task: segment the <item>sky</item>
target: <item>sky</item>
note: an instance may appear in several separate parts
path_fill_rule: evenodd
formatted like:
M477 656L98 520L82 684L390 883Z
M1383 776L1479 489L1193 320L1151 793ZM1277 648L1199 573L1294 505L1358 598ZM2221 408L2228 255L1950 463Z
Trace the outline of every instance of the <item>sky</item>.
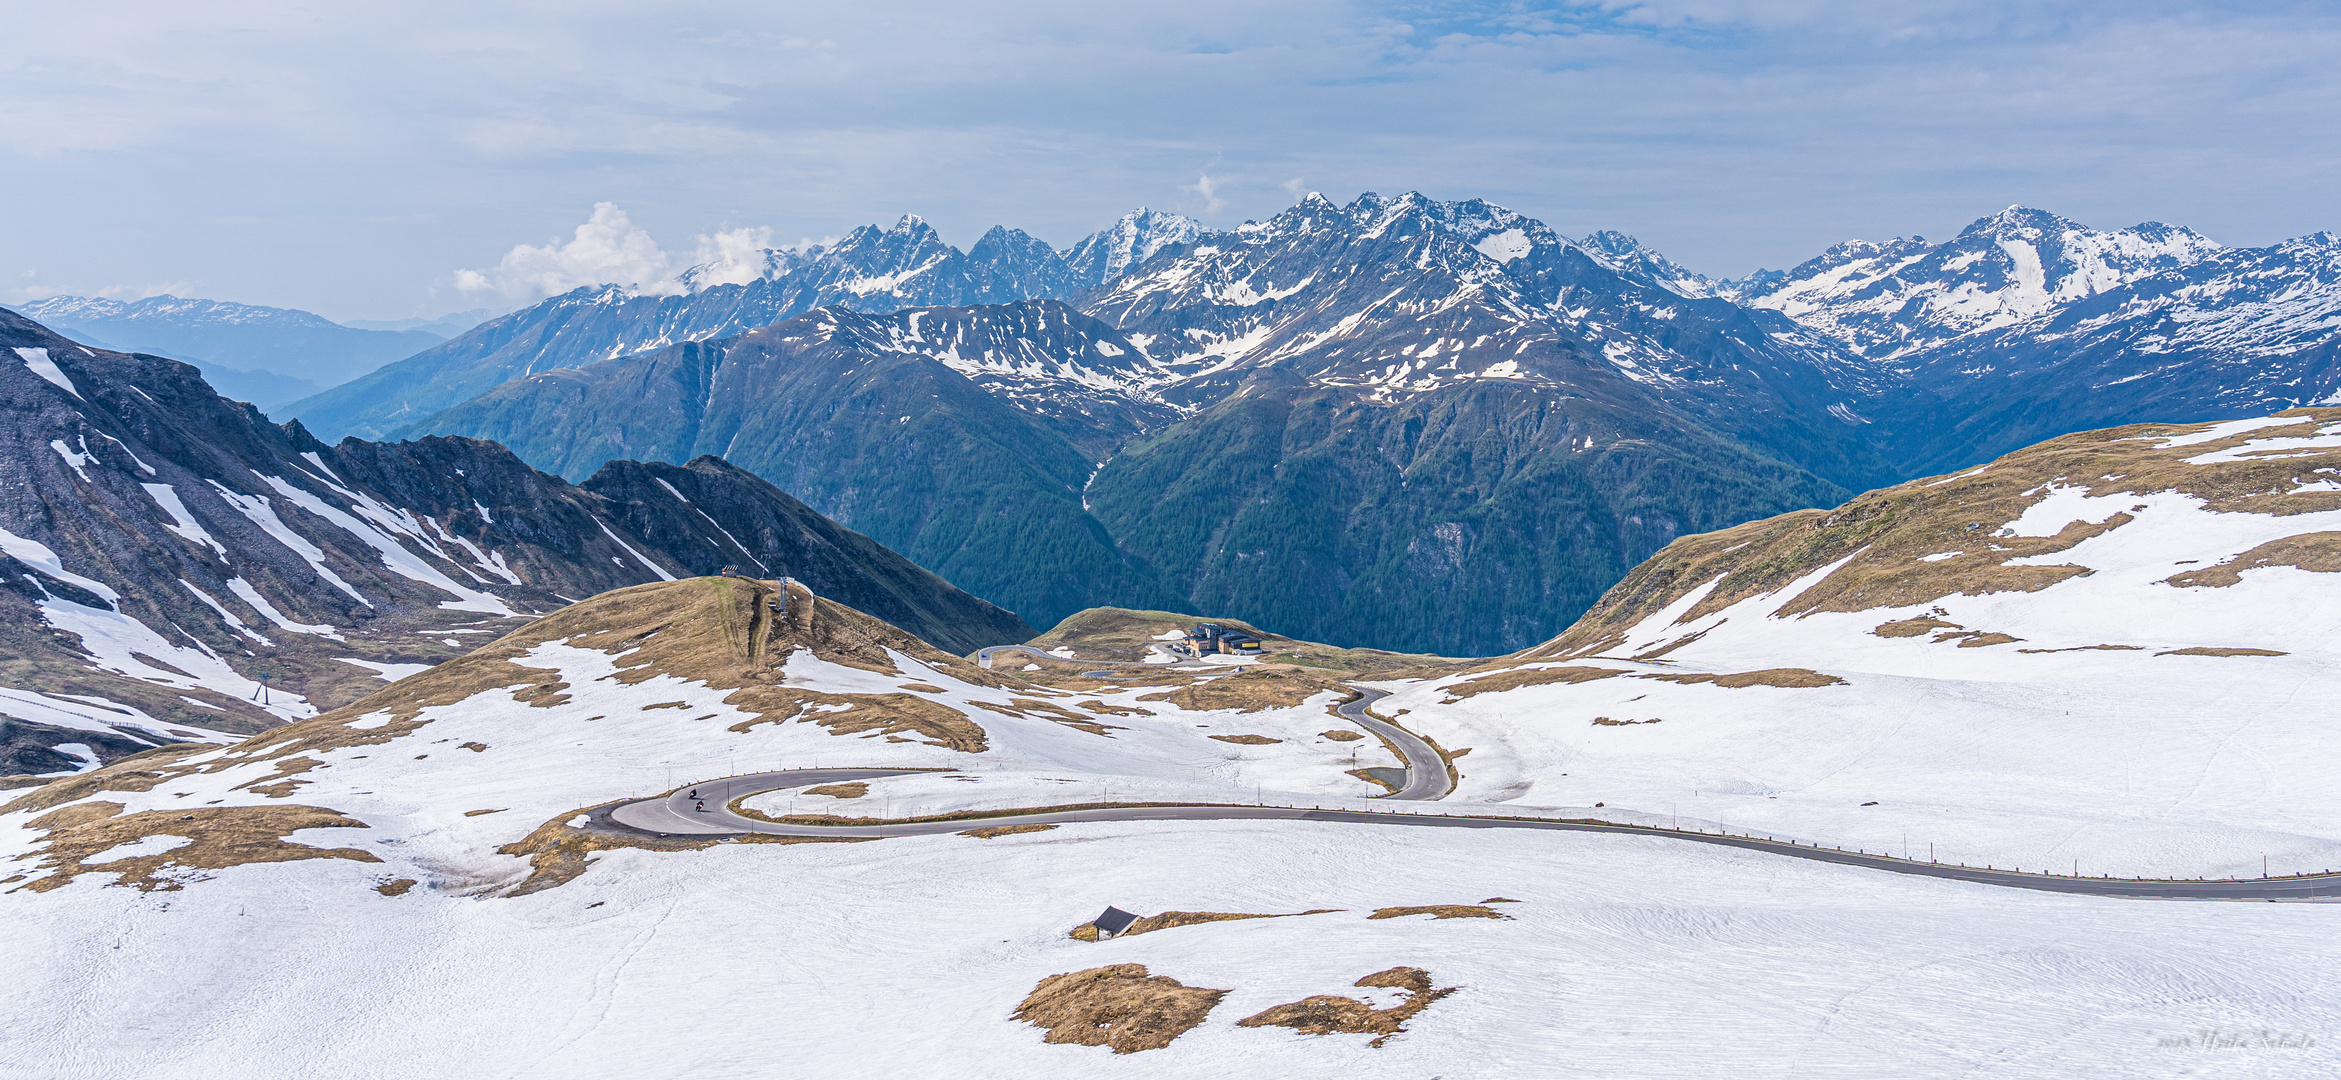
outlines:
M1574 235L1614 227L1711 276L1793 265L1846 238L1943 237L2008 204L2036 205L2101 228L2162 219L2244 246L2341 226L2341 5L2292 3L1826 0L1494 3L1183 0L1180 4L1004 3L409 3L382 5L87 0L19 11L0 44L0 304L62 294L199 296L309 309L337 319L393 319L520 303L565 282L752 244L815 241L916 212L963 248L994 223L1023 229L1062 248L1142 204L1226 227L1270 215L1312 190L1343 202L1363 191L1491 199Z

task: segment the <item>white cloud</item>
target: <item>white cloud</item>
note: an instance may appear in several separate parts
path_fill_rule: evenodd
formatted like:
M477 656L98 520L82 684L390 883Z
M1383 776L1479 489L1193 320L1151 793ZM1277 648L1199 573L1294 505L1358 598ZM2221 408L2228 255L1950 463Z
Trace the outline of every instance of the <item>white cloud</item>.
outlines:
M1833 0L1548 0L1505 4L1326 0L1120 5L1024 0L995 4L576 5L185 3L113 0L102 5L45 5L0 36L0 163L19 213L0 221L0 250L54 282L166 281L196 273L214 294L360 317L417 307L426 284L470 264L471 300L621 274L572 266L571 211L606 199L659 223L769 222L780 236L822 235L915 209L951 236L1005 223L1064 246L1142 202L1230 220L1271 214L1296 199L1289 176L1338 198L1363 190L1491 198L1572 234L1619 227L1712 274L1796 262L1847 236L1940 233L2015 201L2099 224L2162 219L2249 244L2331 227L2341 213L2341 9L2330 3ZM539 250L488 270L479 237ZM690 236L676 231L667 274L694 255ZM655 283L662 267L622 275Z
M767 251L773 248L771 227L742 227L699 236L691 263L695 271L691 276L690 287L700 289L726 284L747 284L763 277L767 264Z
M455 287L468 294L493 293L509 300L525 302L570 291L581 286L612 284L630 286L642 293L671 294L683 291L674 279L675 262L648 232L633 224L615 203L598 202L587 222L579 225L565 244L557 238L543 246L519 245L507 252L495 267L484 270L462 269L455 273Z
M1200 175L1197 183L1182 189L1196 192L1204 199L1205 205L1202 213L1207 216L1217 214L1225 204L1225 200L1216 195L1221 183L1205 172Z

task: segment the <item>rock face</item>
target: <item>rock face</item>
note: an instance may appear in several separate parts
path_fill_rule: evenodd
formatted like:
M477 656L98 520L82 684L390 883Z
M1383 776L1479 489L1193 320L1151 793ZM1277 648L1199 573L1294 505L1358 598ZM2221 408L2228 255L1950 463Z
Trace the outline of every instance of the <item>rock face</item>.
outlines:
M1064 253L1064 260L1080 292L1098 288L1146 261L1165 248L1191 241L1208 232L1199 222L1179 215L1140 208L1120 218L1116 223L1074 245Z
M1031 629L746 475L711 462L623 470L593 491L533 470L496 444L443 437L385 446L351 439L333 447L213 393L189 364L86 348L17 315L0 310L0 399L8 413L0 490L0 714L14 719L8 745L25 762L25 747L81 744L101 758L120 750L111 740L225 739L353 700L398 674L465 652L541 613L604 590L736 564L780 564L834 595L852 595L954 645L1022 640ZM666 490L701 493L703 514Z

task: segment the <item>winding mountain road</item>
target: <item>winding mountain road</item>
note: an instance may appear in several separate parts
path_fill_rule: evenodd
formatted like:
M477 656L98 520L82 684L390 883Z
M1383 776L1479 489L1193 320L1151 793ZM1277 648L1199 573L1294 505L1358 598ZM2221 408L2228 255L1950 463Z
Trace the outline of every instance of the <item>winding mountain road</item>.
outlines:
M1389 692L1345 683L1361 695L1336 707L1337 715L1379 736L1399 754L1404 764L1406 782L1399 790L1378 797L1398 801L1427 801L1441 799L1454 788L1446 758L1431 743L1397 725L1374 717L1366 712L1373 703L1387 696ZM974 654L980 666L991 668L997 652L1018 652L1059 661L1068 660L1022 645L1004 645L980 649ZM1170 665L1145 662L1075 660L1071 662L1110 667L1133 667L1165 670ZM1201 670L1229 673L1240 668L1214 664L1205 670L1190 666L1177 669L1190 673Z
M714 780L661 797L622 804L592 812L590 827L607 831L673 837L715 837L748 834L859 839L943 834L981 827L1131 821L1283 820L1433 828L1522 829L1640 835L1719 845L1822 862L1996 886L2085 895L2153 899L2249 900L2341 900L2341 874L2234 880L2157 880L2090 878L1961 867L1756 838L1605 822L1472 814L1446 815L1423 812L1319 809L1245 805L1135 805L1002 813L970 818L911 820L842 825L791 824L743 816L731 808L737 800L763 792L811 785L881 778L924 770L832 768L767 772Z
M733 808L739 800L768 791L884 778L927 769L831 768L764 772L712 780L659 797L611 806L589 813L589 827L611 832L674 837L719 837L749 834L857 839L934 835L985 827L1133 821L1284 820L1434 828L1521 829L1639 835L1718 845L1814 861L1987 885L2071 894L2148 899L2245 900L2341 900L2341 873L2258 879L2135 879L2095 878L1957 866L1752 837L1588 820L1542 818L1480 813L1445 814L1422 811L1346 810L1228 804L1114 805L1058 810L1008 811L979 816L834 825L785 823L741 814ZM1382 737L1406 759L1407 783L1381 799L1418 803L1443 798L1453 787L1446 760L1432 744L1397 725L1370 716L1366 709L1388 693L1354 685L1360 696L1335 708L1345 719ZM978 662L989 668L994 653L1010 651L1049 656L1026 646L994 646L977 652ZM1081 661L1102 666L1162 667L1132 662Z

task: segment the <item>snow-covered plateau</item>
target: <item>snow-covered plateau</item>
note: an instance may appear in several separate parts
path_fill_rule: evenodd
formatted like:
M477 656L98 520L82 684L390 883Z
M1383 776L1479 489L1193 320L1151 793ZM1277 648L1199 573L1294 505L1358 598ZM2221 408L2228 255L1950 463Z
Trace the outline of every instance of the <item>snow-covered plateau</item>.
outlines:
M0 1002L0 1074L35 1076L496 1076L2293 1077L2341 1074L2328 906L2078 897L1910 876L1657 837L1304 821L1130 821L845 842L648 838L597 822L602 807L699 786L728 801L724 776L810 766L930 770L739 800L744 813L872 818L1102 803L1223 802L1670 822L1939 860L2089 875L2258 876L2341 865L2341 790L2322 704L2341 624L2341 409L2207 425L2140 425L2063 437L1968 471L1675 542L1563 635L1523 654L1387 679L1376 709L1452 754L1460 786L1438 803L1374 803L1366 770L1398 761L1333 711L1346 692L1327 675L1272 662L1209 675L1030 655L987 669L794 586L725 577L663 581L601 594L338 710L227 745L172 747L30 789L0 807ZM1127 1014L1043 1028L1042 985L1071 972L1183 998L1184 1020L1145 1019L1158 1040L1083 1046ZM1098 942L1070 935L1103 909L1265 916L1167 925ZM1310 1035L1305 1015L1385 1024ZM1358 980L1414 968L1425 991Z

